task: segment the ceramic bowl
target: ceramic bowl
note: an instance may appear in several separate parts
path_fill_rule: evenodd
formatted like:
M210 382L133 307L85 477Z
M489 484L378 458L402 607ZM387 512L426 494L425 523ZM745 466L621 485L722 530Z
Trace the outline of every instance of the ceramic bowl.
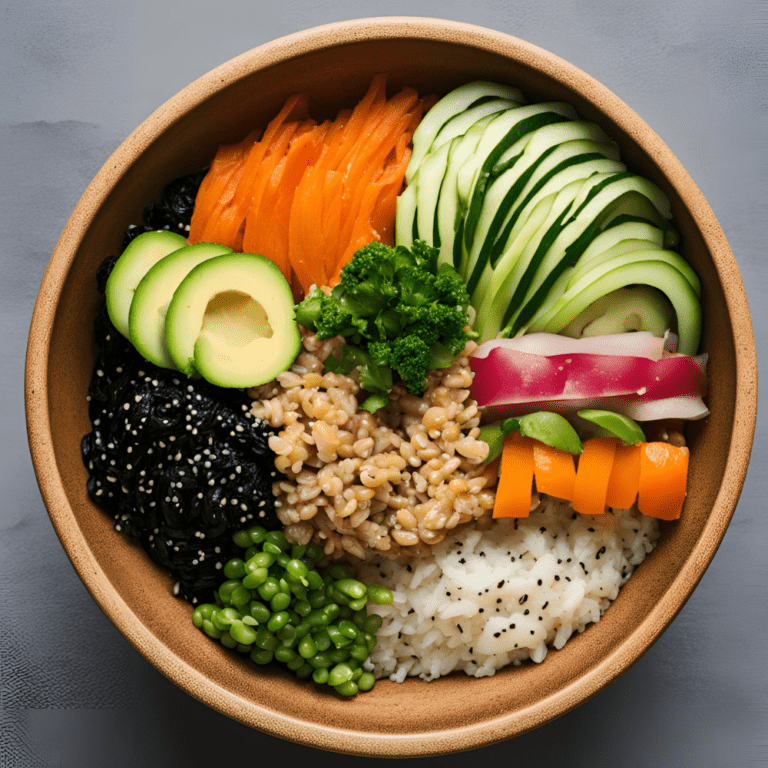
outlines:
M589 699L630 667L662 633L686 601L714 555L734 510L747 469L756 415L756 356L749 312L737 265L712 211L680 163L655 133L614 94L583 72L554 55L518 39L491 30L436 19L382 18L338 23L282 38L239 56L191 84L154 113L113 154L86 191L61 235L40 289L29 338L26 390L29 441L39 484L53 524L72 563L94 599L138 651L175 683L206 704L252 727L292 741L336 751L379 756L427 755L463 750L506 739L547 722ZM627 166L656 182L669 196L685 255L702 279L705 316L702 348L709 352L711 417L692 426L689 495L680 521L663 525L660 542L600 620L540 664L528 663L480 680L459 673L429 683L413 678L401 684L381 680L372 692L346 701L299 682L279 669L259 668L204 636L190 624L191 606L171 595L172 579L152 563L136 543L113 530L111 519L89 501L79 442L90 429L85 396L94 361L93 322L100 301L94 276L101 259L119 249L123 233L170 180L208 166L219 144L232 143L275 115L289 93L308 91L314 118L323 119L356 102L376 72L387 72L392 90L408 83L423 93L443 92L476 78L518 85L531 101L564 100L574 105L582 117L599 123L618 143Z

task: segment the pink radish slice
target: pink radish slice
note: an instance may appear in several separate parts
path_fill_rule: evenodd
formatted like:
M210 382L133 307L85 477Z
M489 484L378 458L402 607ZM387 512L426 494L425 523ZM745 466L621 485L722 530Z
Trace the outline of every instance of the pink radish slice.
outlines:
M630 396L644 402L676 397L699 397L706 394L706 377L697 359L686 356L675 356L654 360L643 357L603 354L579 353L547 355L531 354L497 346L489 350L486 357L470 356L470 364L474 374L472 393L479 406L577 400L622 396Z

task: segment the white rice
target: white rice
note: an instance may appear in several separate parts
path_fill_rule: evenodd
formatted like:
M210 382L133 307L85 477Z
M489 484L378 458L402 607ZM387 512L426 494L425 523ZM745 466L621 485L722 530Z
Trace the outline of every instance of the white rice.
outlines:
M544 496L541 504L527 519L494 521L486 532L465 528L453 533L433 549L433 557L388 559L379 555L362 567L359 579L388 585L394 593L394 605L374 607L385 621L377 634L378 644L365 666L378 677L401 682L409 675L431 680L459 669L475 677L489 676L508 664L520 665L524 660L543 661L550 648L561 649L574 632L582 632L589 623L598 621L631 573L654 547L659 535L657 521L634 510L609 510L602 516L576 515L568 502Z

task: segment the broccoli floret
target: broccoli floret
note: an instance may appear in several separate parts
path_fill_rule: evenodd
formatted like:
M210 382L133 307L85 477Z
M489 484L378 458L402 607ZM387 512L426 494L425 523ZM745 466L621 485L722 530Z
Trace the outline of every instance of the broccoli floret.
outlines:
M393 370L411 393L422 394L430 367L447 367L463 349L467 339L469 297L464 282L452 266L445 264L437 269L438 250L418 240L410 249L400 246L393 248L376 241L358 250L340 272L340 282L327 297L317 291L306 298L296 310L299 322L315 329L320 340L341 334L347 339L349 352L345 352L342 362L331 358L326 363L326 370L334 366L357 377L362 387L372 393L385 394L391 389Z
M397 373L410 393L419 395L423 392L426 382L430 357L430 345L416 335L410 335L401 337L393 341L389 353L389 361L391 366Z

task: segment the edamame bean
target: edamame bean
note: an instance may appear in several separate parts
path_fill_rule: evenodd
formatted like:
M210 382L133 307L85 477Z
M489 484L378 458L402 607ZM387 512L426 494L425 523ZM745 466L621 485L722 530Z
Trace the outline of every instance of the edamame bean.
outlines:
M244 560L238 558L233 558L226 563L224 567L224 575L229 579L241 579L245 574Z
M270 601L280 590L279 582L274 577L270 576L256 589L261 598L266 601Z
M245 575L242 580L242 586L250 590L256 589L266 581L269 575L267 568L262 567L258 567Z
M287 662L287 666L290 670L295 672L304 665L305 661L300 655L297 655L293 658Z
M236 648L237 642L231 635L228 631L222 633L220 641L224 646L230 649Z
M313 681L321 685L327 683L329 675L328 669L324 668L316 668L312 674Z
M329 655L321 652L319 652L307 660L314 668L329 668L334 665L334 662L330 659Z
M233 542L239 547L244 549L248 548L251 544L251 540L246 530L241 530L233 535Z
M259 624L263 624L267 622L271 615L270 609L262 603L258 601L252 601L250 604L250 614Z
M381 628L383 621L382 617L377 614L369 614L365 619L362 628L366 633L374 634Z
M261 544L265 539L267 533L266 529L261 526L253 526L247 530L250 540L255 544Z
M294 649L282 647L275 648L274 655L275 659L284 663L287 663L298 656L297 652Z
M227 580L219 588L218 593L221 600L225 605L231 604L231 596L235 589L242 586L240 580Z
M317 651L316 645L310 634L301 639L298 645L298 652L303 658L308 659L315 655Z
M359 691L364 692L371 691L375 684L375 679L374 675L370 672L364 672L357 681L357 684Z
M327 651L328 658L335 664L346 662L350 658L348 649L344 648L338 649L334 647Z
M251 652L250 658L257 664L264 665L271 663L274 658L274 654L272 650L267 650L259 648L254 648Z
M366 644L364 643L354 643L349 648L349 656L359 662L364 662L370 655Z
M356 612L359 610L364 609L367 603L367 599L368 598L364 597L359 599L350 601L349 603L349 607L352 611Z
M251 600L251 591L240 584L231 594L231 603L242 613L248 610Z
M331 641L326 629L325 628L321 628L312 631L312 636L319 651L327 651L331 646Z
M369 584L367 587L367 593L368 601L375 604L386 605L393 605L393 596L391 590L384 586L375 584Z
M278 612L286 610L291 604L291 599L290 595L283 592L278 592L270 601L271 611Z
M298 545L294 544L291 548L291 555L292 559L297 560L303 558L307 551L307 545Z
M366 596L366 588L364 584L352 578L339 579L335 584L335 588L348 597L353 600L357 600Z
M315 591L319 589L323 586L323 582L322 577L318 571L310 570L306 578L308 582L308 587L311 591Z
M354 624L354 623L346 619L342 619L336 626L341 634L353 640L359 637L360 631Z
M341 695L347 697L355 696L358 692L358 686L354 681L350 680L340 685L335 686L336 691ZM330 675L329 680L330 682Z
M258 647L264 650L274 651L278 646L279 642L277 637L273 633L269 631L265 625L261 625L257 630L256 634L255 643Z
M286 611L281 611L272 615L267 623L267 629L272 632L276 632L289 623L290 617Z
M257 631L241 621L233 623L229 630L229 633L236 642L245 645L252 645L256 639Z
M290 548L290 545L284 533L279 530L274 530L266 533L265 542L273 543L282 550L286 550Z
M328 684L334 687L336 687L352 679L353 672L352 668L346 663L339 663L330 670Z
M223 633L209 620L204 620L202 629L210 638L215 639L220 639Z

